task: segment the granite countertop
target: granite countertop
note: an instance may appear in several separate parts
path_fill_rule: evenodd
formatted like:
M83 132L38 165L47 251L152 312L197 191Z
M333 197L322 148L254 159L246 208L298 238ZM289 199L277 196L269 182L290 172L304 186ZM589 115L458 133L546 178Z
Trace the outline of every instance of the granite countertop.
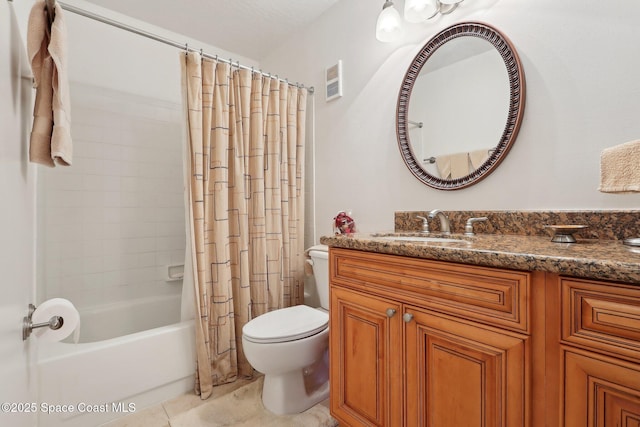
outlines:
M627 246L616 240L578 239L577 243L552 243L549 237L514 235L477 234L472 237L456 234L447 237L459 238L460 242L421 242L391 241L382 237L391 235L406 236L420 236L420 233L389 233L357 233L349 235L324 236L320 239L321 243L333 247L445 261L484 266L530 271L542 271L577 277L616 281L640 285L640 248Z

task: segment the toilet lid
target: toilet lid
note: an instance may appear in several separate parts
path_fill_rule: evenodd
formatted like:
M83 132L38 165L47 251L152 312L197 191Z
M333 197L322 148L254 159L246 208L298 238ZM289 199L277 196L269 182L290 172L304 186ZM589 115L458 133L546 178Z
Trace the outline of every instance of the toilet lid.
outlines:
M259 316L245 324L243 328L243 335L250 341L261 343L272 343L292 341L308 337L317 334L328 327L329 318L328 313L303 305L296 306L275 310Z

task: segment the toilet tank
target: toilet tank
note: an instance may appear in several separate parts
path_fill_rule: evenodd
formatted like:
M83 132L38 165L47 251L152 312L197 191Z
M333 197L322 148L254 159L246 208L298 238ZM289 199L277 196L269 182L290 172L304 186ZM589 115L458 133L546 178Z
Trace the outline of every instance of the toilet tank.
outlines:
M321 307L329 311L329 275L328 252L328 246L324 245L318 245L310 248L308 253L312 261L313 273L320 302Z

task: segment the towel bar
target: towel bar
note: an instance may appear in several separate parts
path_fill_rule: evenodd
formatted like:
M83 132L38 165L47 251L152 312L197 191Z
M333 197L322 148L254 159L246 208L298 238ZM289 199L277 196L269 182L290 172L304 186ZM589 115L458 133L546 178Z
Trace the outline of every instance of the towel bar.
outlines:
M436 157L433 156L428 158L423 159L423 163L428 163L432 164L436 162ZM493 153L496 149L494 148L492 148L487 150L489 155Z

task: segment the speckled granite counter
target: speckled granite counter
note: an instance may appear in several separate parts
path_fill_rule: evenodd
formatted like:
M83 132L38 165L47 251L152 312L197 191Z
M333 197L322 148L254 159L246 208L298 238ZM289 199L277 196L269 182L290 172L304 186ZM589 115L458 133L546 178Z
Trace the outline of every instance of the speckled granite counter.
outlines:
M589 226L577 235L584 239L615 240L622 240L626 238L640 236L640 210L604 210L602 211L444 211L451 223L451 230L455 232L462 232L467 219L471 217L487 217L487 221L477 223L474 227L475 233L492 235L499 234L537 236L548 236L549 232L545 230L545 225L572 224L579 224ZM424 211L397 211L394 216L394 231L420 231L423 223L417 216L427 217L429 212ZM431 221L430 226L432 231L439 231L439 221Z
M531 271L543 271L578 277L617 281L640 285L640 248L632 248L614 240L596 240L580 239L574 244L552 243L549 237L531 236L478 234L470 238L460 235L454 235L450 237L460 238L460 242L445 243L392 241L384 239L384 235L421 235L417 233L390 233L368 234L358 233L347 236L326 236L321 238L320 242L329 246L373 252L477 265Z

